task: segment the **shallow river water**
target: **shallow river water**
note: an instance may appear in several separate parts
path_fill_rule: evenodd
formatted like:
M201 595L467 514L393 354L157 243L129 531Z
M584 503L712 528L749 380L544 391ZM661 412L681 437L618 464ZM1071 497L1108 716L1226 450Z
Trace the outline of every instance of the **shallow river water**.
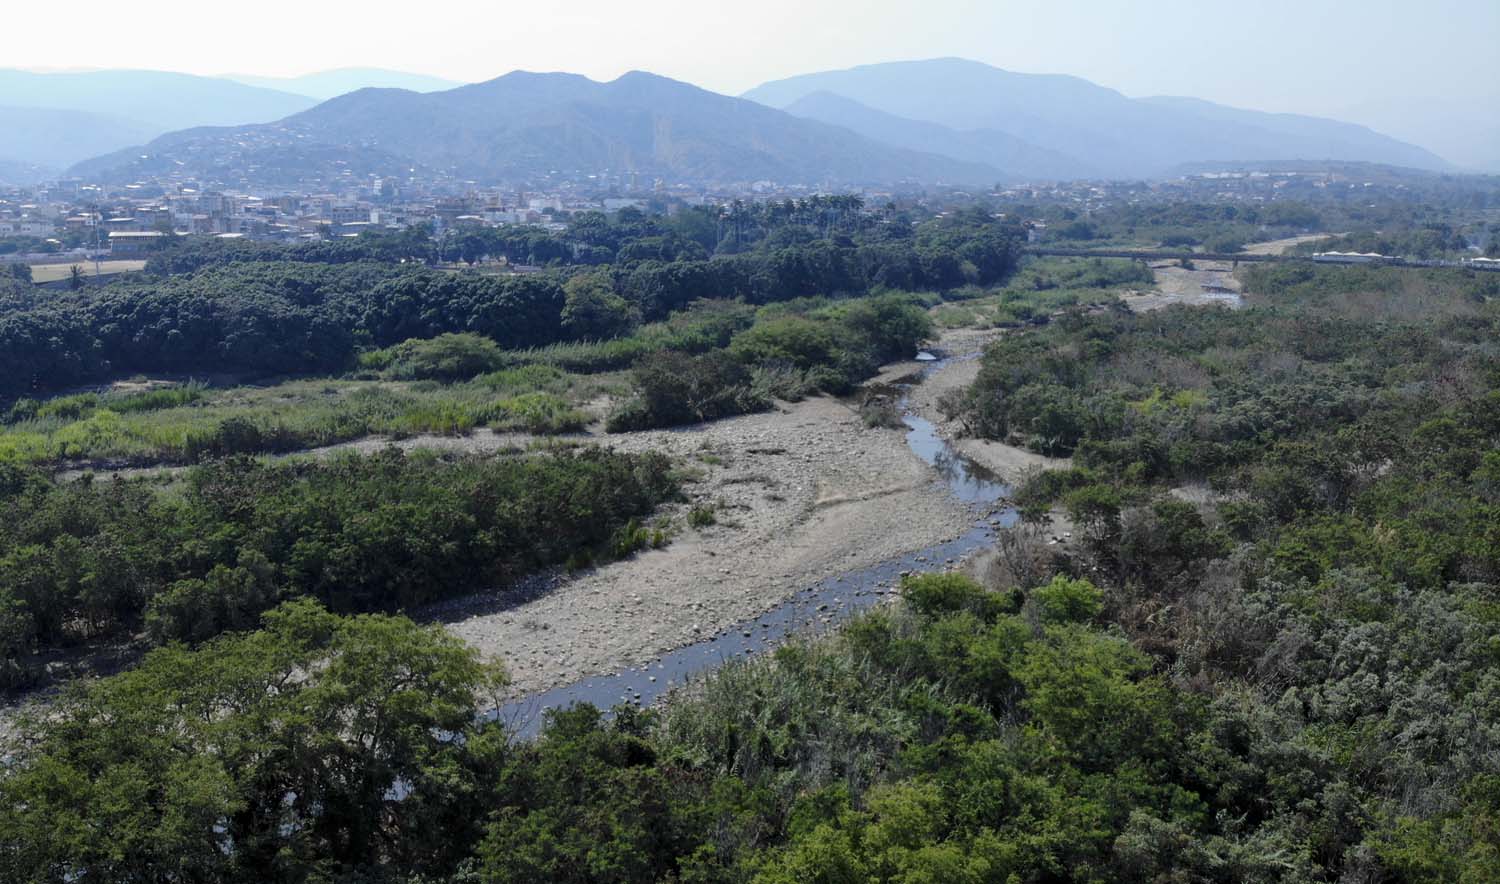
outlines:
M620 704L650 705L668 691L706 673L728 661L763 654L792 635L815 635L896 593L902 572L933 572L994 541L996 526L1008 526L1016 520L1016 512L1009 508L989 516L990 508L1010 490L991 473L961 454L939 436L933 423L910 412L903 398L906 443L912 452L935 469L935 481L961 502L974 508L977 521L961 536L864 569L842 573L805 588L763 614L701 641L667 653L646 666L598 676L514 700L491 712L522 738L536 734L548 710L586 702L605 710ZM924 364L923 376L941 369L948 359L918 357Z

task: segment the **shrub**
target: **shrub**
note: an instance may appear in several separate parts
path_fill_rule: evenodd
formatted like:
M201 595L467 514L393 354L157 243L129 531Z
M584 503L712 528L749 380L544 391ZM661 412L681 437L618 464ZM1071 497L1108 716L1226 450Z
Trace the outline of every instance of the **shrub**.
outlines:
M902 579L900 589L905 602L915 612L925 617L934 618L967 611L986 621L1011 609L1009 598L988 591L970 577L954 573L913 574Z
M769 402L754 396L749 385L749 374L740 363L723 351L694 356L668 351L648 357L633 372L639 393L610 416L608 426L610 433L706 421L768 408Z
M362 362L366 367L381 367L385 374L396 379L428 379L444 381L466 380L502 367L507 362L503 350L492 340L473 333L443 334L431 339L412 339L380 353L367 355Z
M1049 583L1031 590L1029 597L1036 608L1043 623L1086 623L1096 618L1103 609L1102 592L1086 579L1072 579L1059 574Z

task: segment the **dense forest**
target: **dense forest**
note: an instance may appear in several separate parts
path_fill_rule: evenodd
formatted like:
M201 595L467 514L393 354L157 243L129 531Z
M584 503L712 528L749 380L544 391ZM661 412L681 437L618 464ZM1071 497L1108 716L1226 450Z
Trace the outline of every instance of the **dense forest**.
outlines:
M455 273L392 259L416 238L399 236L301 246L267 246L187 242L160 257L161 267L142 278L64 295L31 293L18 285L0 294L0 397L18 397L139 373L224 373L242 375L329 373L351 368L359 351L459 331L486 336L506 348L540 347L557 341L592 340L629 332L637 322L660 320L702 298L760 304L816 296L863 294L876 289L932 291L996 282L1014 269L1019 256L1017 230L981 212L911 231L852 239L841 233L732 255L622 261L594 269L596 284L567 285L567 267L545 274L497 275ZM396 252L384 252L387 239L399 243ZM641 238L616 241L639 246Z
M405 609L487 588L503 588L546 566L623 556L660 539L638 522L676 494L678 480L662 456L614 454L590 448L541 456L449 459L391 449L381 454L272 465L236 456L193 469L178 481L53 481L36 471L0 465L0 649L4 687L23 685L33 674L21 663L36 651L127 636L143 628L154 642L201 641L226 630L251 628L263 611L288 598L312 596L338 612Z

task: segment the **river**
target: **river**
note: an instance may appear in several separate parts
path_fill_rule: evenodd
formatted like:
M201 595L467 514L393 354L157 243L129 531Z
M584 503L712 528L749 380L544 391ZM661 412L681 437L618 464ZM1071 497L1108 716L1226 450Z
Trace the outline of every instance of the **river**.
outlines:
M598 676L513 700L491 713L522 739L536 735L548 711L586 702L604 710L622 704L646 706L658 701L665 693L707 673L726 662L765 653L790 637L818 634L897 593L901 574L941 571L951 563L993 542L997 528L1014 524L1018 514L1009 508L993 516L986 515L1010 490L989 471L965 457L941 438L932 422L912 412L907 396L899 402L907 429L905 440L910 451L935 469L935 483L976 512L976 522L961 536L861 570L842 573L800 590L770 610L704 640L667 653L646 666ZM919 378L940 370L954 359L923 353L918 358L925 364Z

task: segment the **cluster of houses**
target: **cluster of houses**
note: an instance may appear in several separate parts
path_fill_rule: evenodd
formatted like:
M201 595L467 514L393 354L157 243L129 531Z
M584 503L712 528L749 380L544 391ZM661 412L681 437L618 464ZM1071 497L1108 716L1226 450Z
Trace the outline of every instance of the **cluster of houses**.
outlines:
M585 195L579 193L476 190L464 195L438 195L408 192L395 199L375 197L367 191L353 194L250 195L183 187L161 195L137 196L128 189L106 192L94 186L51 187L24 193L0 194L0 237L25 236L49 241L53 252L65 246L88 252L108 251L115 258L133 258L150 252L162 237L174 234L279 241L293 241L357 235L371 229L399 230L414 225L428 225L437 234L467 226L534 225L561 229L572 213L699 204L718 201L702 193L654 193L649 196Z

